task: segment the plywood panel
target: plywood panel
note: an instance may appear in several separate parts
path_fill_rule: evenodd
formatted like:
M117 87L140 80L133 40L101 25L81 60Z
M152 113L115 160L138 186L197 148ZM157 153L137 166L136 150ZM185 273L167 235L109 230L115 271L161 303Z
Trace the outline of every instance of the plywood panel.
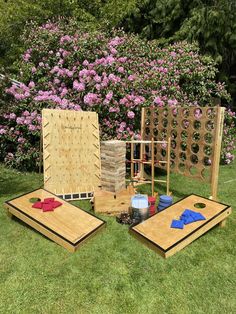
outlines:
M99 229L104 226L105 222L91 214L55 196L51 193L43 189L39 189L32 192L21 196L6 202L6 206L10 213L22 220L40 232L59 244L72 251L76 249L78 245ZM53 197L58 201L62 202L62 206L58 207L52 212L44 212L40 209L32 208L31 198L38 198L42 200L49 197Z
M171 151L170 155L171 171L176 172L189 177L201 179L206 182L213 182L216 187L218 182L217 177L217 173L212 169L218 169L220 154L220 145L222 138L222 131L224 112L224 108L216 107L193 107L183 108L179 107L177 108L143 108L142 115L142 139L145 140L165 140L170 137L171 139ZM166 168L166 164L157 162L164 160L167 153L165 146L161 147L156 146L155 157L156 161L155 166L162 168ZM142 152L145 154L145 144Z
M101 167L98 116L95 112L91 112L46 109L42 110L43 140L44 182L44 188L58 195L68 195L67 199L76 199L69 195L93 192L100 184Z
M155 215L143 222L133 227L131 227L130 232L143 241L147 243L158 251L162 256L167 257L173 254L181 249L203 234L208 230L226 218L231 212L230 206L223 204L193 194L172 205L163 211ZM190 209L201 213L205 216L206 220L195 222L184 226L184 229L178 229L170 228L171 223L174 218L178 220L182 213L186 209ZM207 206L202 209L193 206L197 203L203 203Z

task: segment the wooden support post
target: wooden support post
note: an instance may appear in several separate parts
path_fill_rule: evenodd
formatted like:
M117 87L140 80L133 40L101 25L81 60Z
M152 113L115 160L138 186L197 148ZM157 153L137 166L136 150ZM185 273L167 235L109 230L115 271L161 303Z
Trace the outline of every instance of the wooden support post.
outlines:
M219 224L219 225L221 228L225 227L226 223L226 219L222 220Z
M145 124L145 108L142 108L141 115L141 139L144 140ZM141 143L140 146L140 159L143 160L144 148L144 144ZM142 162L140 165L140 177L143 178L144 178L144 165Z
M170 195L169 184L170 186L170 151L171 143L171 139L169 136L167 146L167 163L166 167L167 173L167 181L166 194L169 195Z
M131 170L131 180L133 180L134 176L134 143L131 143L131 159L130 157L131 164L130 162Z
M40 140L39 155L39 173L40 175L42 171L42 167L43 151L43 142L42 129L40 135Z
M213 200L217 200L218 181L219 171L220 158L223 129L224 117L225 108L223 107L218 107L217 110L217 122L215 134L215 138L214 153L212 169L211 188L211 196Z
M152 137L151 148L151 173L152 189L152 196L154 196L154 188L155 180L154 182L155 169L154 164L155 166L154 157L154 140Z

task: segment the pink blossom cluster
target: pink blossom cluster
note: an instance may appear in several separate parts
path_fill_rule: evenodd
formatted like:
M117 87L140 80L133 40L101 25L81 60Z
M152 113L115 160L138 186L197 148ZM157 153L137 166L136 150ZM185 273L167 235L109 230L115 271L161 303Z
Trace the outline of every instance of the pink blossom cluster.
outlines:
M26 83L19 86L13 84L5 89L6 95L11 97L13 111L8 110L3 117L5 121L0 127L0 134L6 138L13 138L15 142L19 144L19 149L26 144L31 147L34 154L41 122L40 117L40 110L44 107L74 110L86 110L98 112L102 133L104 139L117 137L122 140L139 133L141 112L141 107L146 106L162 107L191 106L206 105L210 100L212 95L227 99L228 95L223 83L216 83L211 79L216 71L211 64L205 65L195 46L184 43L177 43L163 49L158 48L155 43L149 42L144 44L140 38L134 35L128 35L120 31L115 31L113 38L102 32L80 33L72 26L68 25L67 31L58 24L47 23L42 26L33 30L25 41L29 48L25 52L20 66L18 79ZM235 114L229 111L229 120L225 128L225 136L231 139L228 144L229 150L225 148L225 152L232 153L232 138L227 136ZM201 118L201 112L195 111L196 118ZM224 155L225 160L230 160L229 155ZM13 132L19 131L18 135Z

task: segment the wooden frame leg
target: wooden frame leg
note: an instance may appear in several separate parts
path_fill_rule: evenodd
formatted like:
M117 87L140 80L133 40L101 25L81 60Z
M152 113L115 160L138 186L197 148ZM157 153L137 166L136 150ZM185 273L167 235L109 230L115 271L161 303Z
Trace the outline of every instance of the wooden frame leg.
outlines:
M7 216L12 219L13 215L12 214L9 210L5 211L7 212Z
M221 228L225 227L226 223L226 219L222 220L219 224L219 225Z

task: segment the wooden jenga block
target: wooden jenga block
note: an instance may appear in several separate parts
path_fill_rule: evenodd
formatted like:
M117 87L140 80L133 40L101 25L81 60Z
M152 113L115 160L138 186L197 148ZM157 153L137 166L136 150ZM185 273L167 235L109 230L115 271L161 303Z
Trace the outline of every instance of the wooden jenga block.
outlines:
M101 144L101 185L103 190L114 192L118 192L126 188L126 184L125 180L126 168L125 162L126 156L126 143L122 141L114 140L109 141L103 141Z

